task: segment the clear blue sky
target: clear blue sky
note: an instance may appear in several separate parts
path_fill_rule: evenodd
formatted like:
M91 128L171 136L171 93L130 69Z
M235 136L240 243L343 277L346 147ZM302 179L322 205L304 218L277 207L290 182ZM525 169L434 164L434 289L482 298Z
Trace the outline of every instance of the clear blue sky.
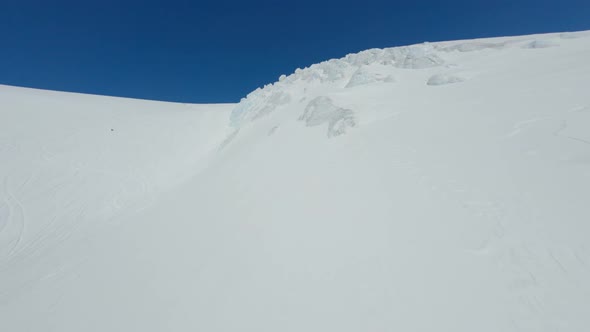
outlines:
M397 46L421 42L590 29L590 0L533 1L520 0L378 1L359 1L285 0L277 1L173 0L145 1L81 0L0 0L0 84L14 85L47 89L161 100L204 103L217 102L235 102L256 88L275 81L282 74L288 74L300 67L370 48Z

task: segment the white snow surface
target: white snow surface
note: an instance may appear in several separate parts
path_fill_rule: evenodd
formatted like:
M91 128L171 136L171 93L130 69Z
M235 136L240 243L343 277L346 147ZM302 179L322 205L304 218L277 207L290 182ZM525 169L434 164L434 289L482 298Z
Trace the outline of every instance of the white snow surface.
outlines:
M189 105L64 93L0 86L0 331L341 331L442 331L465 332L540 331L581 332L590 329L590 32L580 32L433 43L362 52L302 69L252 93L236 105Z

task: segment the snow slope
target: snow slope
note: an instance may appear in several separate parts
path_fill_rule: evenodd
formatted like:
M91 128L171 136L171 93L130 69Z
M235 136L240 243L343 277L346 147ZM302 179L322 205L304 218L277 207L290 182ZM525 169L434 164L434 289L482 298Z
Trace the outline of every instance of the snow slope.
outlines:
M566 33L425 44L381 50L371 50L310 66L250 94L237 105L183 105L0 87L0 174L3 180L0 204L0 329L10 331L461 331L587 331L590 324L590 32Z

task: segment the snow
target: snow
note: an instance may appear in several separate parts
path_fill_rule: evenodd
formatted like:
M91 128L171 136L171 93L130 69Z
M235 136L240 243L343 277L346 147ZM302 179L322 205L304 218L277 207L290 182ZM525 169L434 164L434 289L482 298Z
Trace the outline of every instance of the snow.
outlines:
M427 85L434 85L432 86L450 84L462 82L464 81L464 79L460 77L446 74L436 74L429 78L428 82L427 80Z
M559 46L557 43L551 41L541 40L535 40L525 45L525 48L537 49L538 48L545 48Z
M188 105L64 93L0 86L0 327L2 331L387 331L587 331L590 327L590 98L590 32L576 32L422 44L381 50L374 49L309 66L255 91L235 105Z

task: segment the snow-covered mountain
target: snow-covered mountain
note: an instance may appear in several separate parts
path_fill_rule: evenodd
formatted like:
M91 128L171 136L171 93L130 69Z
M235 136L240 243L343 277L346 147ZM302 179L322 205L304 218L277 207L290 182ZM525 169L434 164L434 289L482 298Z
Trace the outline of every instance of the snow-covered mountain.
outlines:
M457 332L544 331L577 332L590 330L590 63L590 32L568 33L433 43L366 51L304 68L246 96L238 105L188 105L54 92L0 86L0 331L450 331Z

